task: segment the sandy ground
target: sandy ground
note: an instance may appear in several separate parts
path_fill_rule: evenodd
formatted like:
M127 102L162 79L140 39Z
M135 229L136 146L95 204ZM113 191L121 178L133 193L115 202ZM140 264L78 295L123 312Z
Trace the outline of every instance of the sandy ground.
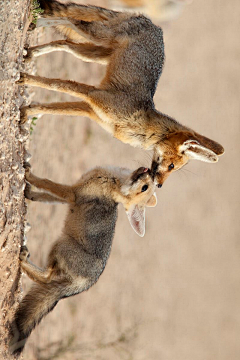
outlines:
M238 164L239 142L239 91L240 69L239 63L240 49L238 36L240 4L238 0L193 1L176 21L163 25L166 51L166 62L155 99L156 107L203 134L218 141L225 147L226 153L217 164L209 164L192 161L187 167L171 176L158 193L158 208L147 210L146 234L143 240L133 233L123 209L119 207L119 216L111 255L106 268L98 283L87 292L60 302L51 314L47 316L29 338L23 357L30 360L68 359L159 360L236 360L240 359L239 264L239 170ZM88 169L97 165L115 165L136 168L140 165L149 166L151 154L135 149L112 138L96 124L88 119L56 116L45 116L39 119L30 138L31 161L34 174L71 185ZM32 262L43 267L50 246L60 233L65 211L64 205L28 203L28 222L33 226L27 237ZM104 67L84 63L67 54L57 52L37 59L37 73L42 76L69 79L96 85L104 73ZM42 102L68 100L66 95L35 89L35 101ZM39 44L57 38L50 30L38 33ZM24 277L24 292L31 282Z
M25 89L20 89L15 82L19 77L19 71L23 68L22 63L23 47L26 40L26 34L28 27L28 21L27 12L29 0L24 0L16 2L12 0L0 1L0 233L0 322L1 326L0 331L0 359L9 358L6 352L6 345L8 341L8 328L14 311L21 296L19 289L19 280L20 276L18 256L20 244L24 241L24 223L26 210L23 191L25 186L23 162L28 156L25 150L26 142L29 136L29 131L23 127L19 128L19 106L29 98L28 94ZM28 69L33 68L30 65Z

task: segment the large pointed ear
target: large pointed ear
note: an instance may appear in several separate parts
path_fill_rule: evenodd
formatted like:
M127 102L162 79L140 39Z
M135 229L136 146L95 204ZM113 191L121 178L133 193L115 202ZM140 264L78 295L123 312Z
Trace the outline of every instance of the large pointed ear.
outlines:
M191 140L191 139L186 141L181 145L180 146L180 152L184 153L187 156L191 159L194 159L207 162L213 163L218 161L218 156L211 150L202 145L196 140Z
M145 209L144 207L140 207L137 205L133 205L128 209L130 210L126 211L129 221L131 225L134 230L139 236L143 237L145 233Z
M216 142L206 137L195 132L194 135L196 136L194 137L200 144L201 145L208 149L212 151L217 155L219 156L223 154L224 154L224 150L223 146Z
M146 205L148 207L155 207L157 204L157 197L155 192L150 199L148 201Z

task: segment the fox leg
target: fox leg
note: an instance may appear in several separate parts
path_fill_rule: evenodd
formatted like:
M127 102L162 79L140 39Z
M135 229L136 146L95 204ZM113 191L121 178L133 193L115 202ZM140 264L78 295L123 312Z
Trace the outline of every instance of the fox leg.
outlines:
M68 80L53 79L45 78L46 77L33 76L25 73L21 73L20 79L17 83L20 85L28 85L35 86L43 88L50 90L68 93L70 95L83 98L87 100L90 92L96 89L94 86L92 86Z
M74 107L66 108L66 103L62 107L61 102L57 105L46 104L40 112L43 113L57 114L62 113L70 115L85 115L90 117L106 130L112 134L114 133L114 122L112 118L111 121L107 121L103 120L96 115L96 112L99 110L102 114L104 107L104 103L103 99L108 95L107 91L88 85L66 80L52 79L21 73L20 81L16 82L20 85L26 84L29 85L36 86L50 90L64 92L69 94L73 96L85 98L86 102L91 103L91 106L87 108L85 102L78 103L79 110L74 110ZM30 112L30 108L23 108L21 116L22 116L22 124L27 120L27 115L32 114L37 112L37 107ZM94 110L91 108L94 107Z
M80 20L89 21L87 22L96 21L101 21L110 19L117 16L118 12L100 7L92 5L82 5L74 3L68 3L64 4L54 0L38 0L40 6L44 11L43 17L69 17Z
M56 183L53 182L47 179L43 179L39 178L31 173L29 169L26 169L26 180L31 184L37 187L38 188L45 190L55 195L59 198L64 200L65 202L70 203L74 203L75 201L75 196L74 191L72 186L64 185Z
M68 203L67 201L63 199L56 196L50 194L46 192L40 192L32 191L31 188L30 184L27 183L25 189L24 193L25 197L26 198L32 201L47 202L53 202L64 203Z
M114 125L106 122L99 117L89 104L85 102L65 102L63 103L56 103L44 104L32 105L26 106L21 108L20 112L21 114L20 119L20 123L23 124L28 120L28 116L40 114L64 115L75 116L85 116L97 122L99 125L112 134L113 134L113 129Z
M69 203L63 199L59 198L56 196L51 195L47 193L42 192L38 192L32 191L26 196L24 196L28 199L32 201L45 202L54 202L65 203Z
M111 26L106 25L97 21L95 22L88 22L80 20L76 20L71 18L72 19L68 19L72 22L70 27L81 36L82 36L90 41L91 41L98 45L102 45L110 47L114 46L112 45L117 42L115 39L114 32Z
M69 94L73 96L80 97L84 98L88 103L92 103L91 106L87 106L87 104L83 102L78 103L76 111L74 110L75 103L66 103L62 105L60 103L57 105L46 104L41 109L40 113L57 114L80 115L85 115L90 117L97 122L110 133L113 133L113 125L112 123L101 120L96 113L95 108L101 111L103 107L103 102L99 100L99 93L103 90L96 88L96 87L67 80L52 79L21 73L21 77L17 84L23 85L24 84L29 85L36 86L50 90L64 92ZM37 105L36 108L32 107L32 111L28 108L23 108L22 112L23 124L26 120L26 116L37 112ZM103 97L107 95L107 92L104 92ZM93 93L98 96L94 97ZM92 105L95 107L93 111ZM66 104L70 106L68 108ZM71 104L74 104L72 107Z
M30 255L28 250L26 246L22 246L21 248L19 257L21 262L21 267L22 269L28 276L30 278L34 281L41 284L44 283L49 283L52 279L53 271L54 270L49 268L45 270L42 270L32 263L28 259Z
M64 51L70 53L76 57L84 61L91 62L97 62L103 64L108 64L112 51L111 49L99 46L89 43L81 44L77 44L69 41L61 40L59 41L55 41L48 44L32 47L28 49L28 53L26 59L30 59L33 57L37 57L49 53L56 51Z
M101 122L100 118L96 114L93 110L91 106L85 102L63 102L61 103L52 103L32 105L26 106L21 108L21 121L20 119L21 124L25 123L29 116L39 114L55 114L75 116L86 116L98 122Z
M74 18L41 18L37 20L37 27L51 27L53 26L57 28L63 26L68 28L72 30L80 35L80 37L83 37L89 41L91 41L96 44L108 46L110 45L114 38L114 33L112 29L108 26L98 21L89 22L81 20L77 20Z

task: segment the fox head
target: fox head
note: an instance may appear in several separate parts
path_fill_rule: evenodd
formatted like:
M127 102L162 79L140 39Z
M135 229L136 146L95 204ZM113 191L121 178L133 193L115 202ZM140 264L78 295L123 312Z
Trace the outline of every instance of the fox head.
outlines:
M155 192L156 188L150 169L142 167L140 167L129 175L125 180L120 189L122 196L122 202L128 217L130 223L135 232L140 236L143 237L145 233L145 207L155 207L157 203L157 200Z
M187 164L190 159L193 159L213 163L218 161L218 157L224 153L224 148L218 143L193 131L178 131L168 135L156 145L152 162L151 171L158 186L160 188L171 172L178 170L186 164Z

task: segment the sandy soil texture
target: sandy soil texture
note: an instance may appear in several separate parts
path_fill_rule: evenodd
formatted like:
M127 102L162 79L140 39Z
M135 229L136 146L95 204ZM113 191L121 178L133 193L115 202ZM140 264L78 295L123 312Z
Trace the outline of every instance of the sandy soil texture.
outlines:
M178 19L168 24L163 24L166 54L166 61L155 99L156 107L197 131L220 142L227 151L216 165L192 161L187 167L172 175L158 192L158 207L146 211L146 236L142 239L133 233L123 209L119 208L119 216L111 255L105 270L97 284L87 292L62 301L57 306L34 331L25 347L24 358L31 360L69 359L156 360L238 360L240 356L239 334L240 330L239 249L239 169L238 165L239 142L239 95L240 73L239 17L240 5L238 0L225 1L221 0L201 0L189 4ZM133 168L150 165L151 154L135 149L112 138L94 122L84 118L45 115L38 120L30 139L29 150L32 155L31 161L33 172L37 175L68 184L75 182L86 170L97 165L115 165ZM51 244L60 234L66 206L28 202L27 220L32 228L27 237L27 243L34 263L42 267ZM67 54L56 52L37 59L36 63L38 75L74 80L96 85L104 74L104 67L82 62ZM43 102L70 100L68 96L34 88L34 101ZM56 34L49 30L35 32L41 44L57 38ZM20 203L11 202L12 211L23 205L21 197ZM24 276L23 286L25 293L31 282ZM13 101L16 88L8 82ZM104 1L90 1L95 4L104 5ZM18 28L10 30L18 35Z
M19 285L19 277L20 277L18 256L20 244L23 242L24 234L24 220L26 211L23 192L25 186L23 162L28 155L25 151L26 141L29 135L28 129L19 127L19 107L28 97L27 91L21 90L15 83L19 76L20 69L22 68L22 58L28 23L27 11L29 1L25 0L16 2L12 0L0 1L0 116L0 224L0 245L1 249L0 256L0 322L1 326L0 341L0 359L9 358L6 352L6 345L8 341L8 326L20 296Z

